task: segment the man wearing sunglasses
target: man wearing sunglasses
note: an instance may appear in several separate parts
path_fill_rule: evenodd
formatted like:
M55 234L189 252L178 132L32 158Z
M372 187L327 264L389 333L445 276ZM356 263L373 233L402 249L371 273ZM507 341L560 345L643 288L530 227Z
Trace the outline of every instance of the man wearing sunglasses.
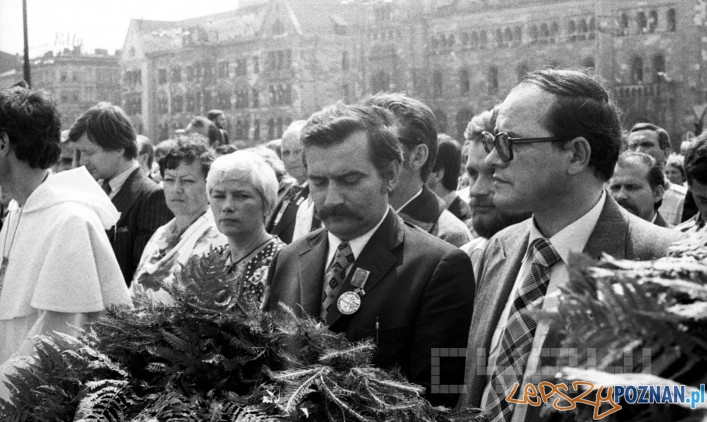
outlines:
M558 289L569 281L567 264L570 254L583 252L596 259L604 252L618 258L647 260L665 255L668 245L681 234L651 224L623 210L604 190L604 185L613 173L621 143L621 131L617 113L604 87L591 77L576 71L548 69L531 73L515 86L500 106L494 133L484 133L485 150L489 153L484 162L494 169L495 204L500 210L533 213L532 218L502 230L490 240L482 261L467 350L465 386L460 405L482 407L488 411L492 421L531 420L541 408L510 404L506 399L515 384L537 383L544 378L535 376L539 366L543 348L559 347L559 335L549 335L549 321L537 321L537 312L556 309Z

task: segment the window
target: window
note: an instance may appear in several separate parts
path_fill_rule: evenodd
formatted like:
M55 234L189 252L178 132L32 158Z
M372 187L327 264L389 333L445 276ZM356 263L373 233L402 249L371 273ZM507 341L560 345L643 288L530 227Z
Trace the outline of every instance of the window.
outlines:
M229 94L224 92L220 92L218 95L218 108L222 109L223 110L230 110L231 108L231 98Z
M653 82L658 84L661 80L661 76L665 79L665 71L666 69L664 56L660 55L653 56Z
M258 56L254 56L252 59L253 63L253 72L254 74L258 74L260 71L259 62L259 58Z
M266 67L267 70L274 70L276 66L276 59L275 52L270 50L267 54Z
M277 117L275 124L276 130L276 134L275 138L278 139L282 138L283 128L283 120L280 116L278 119Z
M653 33L656 29L658 24L658 15L656 11L652 9L649 13L647 29L649 33Z
M445 113L441 110L437 109L432 111L435 117L437 124L437 132L440 133L446 133L447 129L447 117Z
M455 37L452 33L447 39L447 45L449 48L453 48L454 47L456 43Z
M443 94L443 79L442 72L438 70L436 70L433 74L433 86L432 93L433 97L441 97Z
M491 66L488 71L487 80L489 94L494 94L498 93L499 87L498 68L494 66Z
M504 40L506 44L506 45L510 46L513 42L513 36L512 31L510 28L506 28L504 31Z
M282 51L277 51L276 54L276 59L277 57L276 64L276 69L279 69L277 70L284 68L284 52Z
M505 46L504 38L502 30L498 27L495 32L495 37L496 47L501 48Z
M195 76L195 70L193 66L188 66L186 69L186 77L187 81L191 81L194 80Z
M471 48L478 48L479 44L479 37L477 33L478 32L472 32L470 43L471 44Z
M247 74L247 59L238 59L236 62L236 69L235 74L238 76L246 76Z
M549 42L550 34L549 27L544 22L540 27L539 39L541 43L545 43Z
M484 49L487 47L488 41L488 36L486 31L484 30L483 30L480 32L479 39L480 48Z
M159 84L163 84L167 83L167 70L165 69L158 69L158 82Z
M627 14L625 13L621 13L620 18L620 23L619 21L620 27L620 34L623 35L628 35L629 31L629 19Z
M186 112L192 113L195 112L195 97L193 93L189 93L187 94L186 95Z
M593 57L587 57L583 59L582 63L582 67L586 69L594 70L595 68L595 62Z
M641 11L637 14L637 18L636 18L638 29L638 33L644 33L648 31L647 25L647 19L645 13Z
M229 75L229 63L225 61L218 63L218 77L221 78L227 78Z
M588 39L593 40L595 37L595 21L594 17L591 17L589 21L589 30Z
M267 124L267 135L269 140L277 139L275 137L275 124L274 119L270 118L272 119L268 119Z
M209 110L213 108L212 99L212 93L210 92L204 92L202 98L202 102L204 111L205 110Z
M580 19L582 20L579 20L578 31L579 32L577 38L580 41L587 39L588 31L588 27L586 22L584 19Z
M667 30L668 32L672 32L676 31L676 13L675 9L670 8L667 12Z
M385 91L389 90L390 83L388 74L383 71L379 71L372 76L371 81L371 92L376 93L381 91Z
M260 120L255 118L254 123L253 140L256 141L260 141L261 138L260 133Z
M469 34L468 32L464 32L463 34L462 32L462 39L461 37L462 45L464 46L468 46L470 39Z
M530 43L534 43L538 42L539 34L537 25L531 25L528 31L529 33Z
M173 96L172 97L172 113L181 113L183 110L183 96L181 95L175 95Z
M467 68L463 68L459 70L459 75L460 93L461 95L465 95L469 93L470 91L470 86L469 71Z
M520 26L516 26L514 29L514 45L520 45L522 42L522 29Z
M162 96L158 97L158 109L159 113L165 114L168 113L168 101L166 96Z
M553 43L557 42L557 40L559 32L559 26L557 22L553 22L551 25L550 34L551 35L550 42Z
M643 83L643 61L641 57L637 56L633 58L631 68L631 83Z
M272 27L272 35L276 36L285 34L285 26L283 22L279 19L276 19Z
M570 20L568 23L567 31L568 35L567 40L568 38L568 42L575 42L577 38L576 33L577 30L576 25L574 20Z
M341 65L342 70L344 71L348 71L349 69L349 63L348 52L344 51L342 54Z
M252 88L251 93L252 91L252 107L254 108L258 108L259 106L259 90L258 92L257 88Z
M474 115L472 110L468 108L463 108L457 113L456 118L456 135L457 139L464 139L464 133L468 124Z
M181 82L181 67L177 66L171 69L171 80L173 83L177 83Z

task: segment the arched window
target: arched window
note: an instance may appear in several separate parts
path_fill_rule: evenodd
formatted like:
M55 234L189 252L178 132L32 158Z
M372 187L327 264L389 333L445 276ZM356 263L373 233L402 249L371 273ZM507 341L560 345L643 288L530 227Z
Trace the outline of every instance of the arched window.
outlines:
M491 66L488 71L487 80L489 94L494 94L498 93L499 87L499 81L498 68L495 66Z
M595 38L595 29L596 31L595 25L595 21L594 17L591 17L589 21L589 32L588 37L590 40Z
M513 42L513 35L512 31L508 26L506 29L505 27L504 34L505 44L507 45L511 45Z
M661 80L661 73L665 78L665 69L666 71L665 63L665 59L663 55L658 54L653 57L652 70L653 68L653 82L658 84Z
M443 94L443 79L442 72L438 70L436 70L433 74L433 87L432 91L433 97L441 97Z
M658 13L654 10L649 11L648 25L647 29L649 33L653 33L656 29L658 24Z
M552 43L556 43L559 32L559 26L557 22L552 22L550 32L551 36L550 41Z
M499 28L497 28L495 32L495 38L496 46L500 48L504 46L504 40L502 30Z
M643 61L641 57L637 56L633 58L631 66L631 83L643 83Z
M522 44L522 29L520 26L516 26L514 29L514 39L515 45L519 45Z
M637 21L638 33L643 33L647 32L647 19L645 14L642 10L641 12L638 12L636 20Z
M574 20L570 20L568 23L567 29L568 37L568 42L572 42L576 41L576 25Z
M537 25L531 25L528 30L529 34L530 42L534 43L538 42L538 38L539 34L538 33L538 29Z
M668 32L672 32L676 31L676 13L675 9L672 8L667 10L667 30Z
M578 29L578 33L579 31L577 38L580 42L586 39L588 34L588 27L586 21L582 19L579 20Z
M467 95L470 91L470 87L469 68L463 68L459 70L459 77L460 95Z
M625 13L621 13L620 18L620 23L621 34L623 35L627 35L629 31L629 19L627 14Z
M595 62L593 57L587 57L582 60L582 67L586 69L589 69L594 70L595 68Z
M456 116L456 139L464 139L464 133L468 124L474 115L472 109L465 107L458 112Z

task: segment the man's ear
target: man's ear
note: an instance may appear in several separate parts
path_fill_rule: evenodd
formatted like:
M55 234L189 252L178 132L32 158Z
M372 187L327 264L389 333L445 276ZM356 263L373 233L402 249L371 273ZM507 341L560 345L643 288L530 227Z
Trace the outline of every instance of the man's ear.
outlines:
M655 203L659 202L663 198L664 192L665 191L663 186L659 185L652 189L654 202Z
M572 175L578 174L586 169L589 165L591 157L591 147L588 141L583 137L576 137L565 143L562 148L565 151L570 154L570 158L568 170L568 173Z
M429 155L429 150L426 144L419 144L413 147L409 157L409 167L414 170L418 170L422 168L425 164Z
M7 156L10 150L10 142L7 133L3 132L1 133L0 134L0 156L4 156L3 157Z
M443 178L444 178L445 170L442 168L438 170L431 172L428 178L428 182L429 181L431 177L434 181L436 185L440 184Z
M400 161L394 160L389 163L387 167L383 172L384 179L386 182L385 186L388 193L392 192L395 187L397 186L400 174Z

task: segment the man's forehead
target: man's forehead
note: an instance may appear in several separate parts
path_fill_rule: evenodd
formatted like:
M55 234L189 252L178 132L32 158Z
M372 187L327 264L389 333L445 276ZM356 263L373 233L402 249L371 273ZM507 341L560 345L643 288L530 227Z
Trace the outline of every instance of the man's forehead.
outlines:
M521 84L514 88L503 101L499 107L496 129L501 128L505 130L510 126L526 123L542 121L552 105L556 100L553 95L532 84Z
M639 141L647 140L651 141L658 142L658 133L652 130L648 129L644 129L636 131L630 133L628 138L629 142L634 141L638 142Z

